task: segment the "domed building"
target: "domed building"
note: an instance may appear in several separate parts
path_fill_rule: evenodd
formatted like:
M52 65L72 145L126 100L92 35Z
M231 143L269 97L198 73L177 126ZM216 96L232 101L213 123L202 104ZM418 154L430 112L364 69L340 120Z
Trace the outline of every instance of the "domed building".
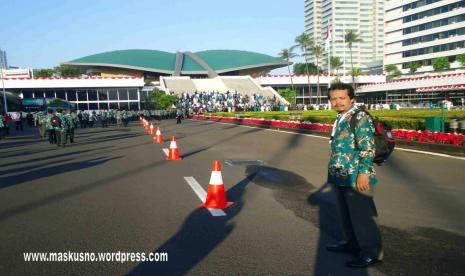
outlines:
M137 76L152 79L159 79L160 76L189 76L193 78L213 78L219 76L238 76L256 74L263 74L277 68L288 66L285 60L263 54L248 51L230 50L211 50L196 52L180 52L172 53L154 50L134 49L132 50L122 50L100 53L76 59L62 64L77 67L82 71L89 75L98 75L103 77L114 76Z

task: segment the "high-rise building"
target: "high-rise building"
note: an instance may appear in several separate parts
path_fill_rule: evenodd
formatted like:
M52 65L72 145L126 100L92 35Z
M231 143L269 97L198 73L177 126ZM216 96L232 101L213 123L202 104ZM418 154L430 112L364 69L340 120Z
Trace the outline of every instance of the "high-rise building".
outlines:
M383 59L384 35L384 1L376 0L340 0L305 0L305 32L324 48L325 44L327 29L331 28L331 43L329 49L330 57L339 57L344 64L338 71L339 74L344 71L349 72L351 68L351 59L354 67L366 69L376 62L380 63ZM344 39L344 33L350 30L356 32L363 41L353 44L352 49L352 59L350 50ZM326 50L319 63L322 68L326 69L328 64ZM308 58L309 62L317 63L315 57L311 54Z
M387 1L386 8L386 23L385 50L384 65L396 65L400 71L407 74L410 70L410 64L415 63L421 66L417 72L433 71L432 62L434 58L446 57L451 64L451 68L459 67L459 62L456 61L457 55L465 53L465 0L423 0L417 1L411 0L405 1L395 0Z
M7 69L8 67L6 52L7 51L3 51L0 47L0 68Z

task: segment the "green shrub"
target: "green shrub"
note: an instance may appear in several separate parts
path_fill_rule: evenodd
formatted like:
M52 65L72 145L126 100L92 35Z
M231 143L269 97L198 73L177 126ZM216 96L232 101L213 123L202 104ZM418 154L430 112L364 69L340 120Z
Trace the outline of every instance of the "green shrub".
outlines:
M441 117L441 112L438 108L434 110L368 110L373 117L377 117L381 120L391 125L393 129L400 129L423 130L425 126L425 117ZM311 110L309 111L293 111L253 112L243 112L239 113L242 118L262 118L270 120L272 119L285 121L290 119L289 118L290 113L296 114L301 113L302 115L302 121L308 121L312 123L333 124L337 113L333 110ZM446 123L446 130L449 119L453 117L465 117L465 111L462 110L445 111ZM225 117L235 117L235 113L219 112L214 115Z

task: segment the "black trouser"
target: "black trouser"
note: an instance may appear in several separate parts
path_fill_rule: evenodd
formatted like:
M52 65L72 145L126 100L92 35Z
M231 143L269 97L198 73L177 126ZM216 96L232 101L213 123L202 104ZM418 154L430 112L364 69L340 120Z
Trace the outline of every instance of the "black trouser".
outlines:
M373 200L373 194L374 186L370 185L370 190L366 192L359 192L351 187L346 187L336 186L337 204L342 226L344 237L349 244L350 247L359 247L361 256L381 259L383 258L381 234L376 221L377 217L377 212L375 204Z
M182 116L178 116L176 117L177 119L177 124L181 124L183 122L181 120Z
M57 141L55 129L49 129L47 130L48 134L49 142L50 144L54 144L58 142Z
M65 146L65 145L67 142L67 131L57 130L55 132L57 142L57 146Z
M15 127L16 131L20 131L19 130L23 131L23 126L22 121L15 121Z
M75 129L72 127L68 129L68 136L70 140L70 143L74 143L74 135Z
M102 128L108 127L108 124L107 119L103 119L102 118L101 123Z

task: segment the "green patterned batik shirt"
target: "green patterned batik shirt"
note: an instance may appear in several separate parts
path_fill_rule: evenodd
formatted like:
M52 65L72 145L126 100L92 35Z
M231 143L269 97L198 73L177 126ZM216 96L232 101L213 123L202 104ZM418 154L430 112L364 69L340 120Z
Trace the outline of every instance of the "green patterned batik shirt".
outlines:
M328 182L341 186L355 186L358 174L369 174L369 184L373 185L377 183L375 172L373 165L373 159L375 154L374 133L375 130L370 116L365 112L357 112L355 134L350 127L350 122L355 113L358 109L355 107L346 112L347 114L342 113L337 116L335 125L335 129L331 143L331 150L330 159L328 165ZM355 147L355 139L357 139L359 151Z

